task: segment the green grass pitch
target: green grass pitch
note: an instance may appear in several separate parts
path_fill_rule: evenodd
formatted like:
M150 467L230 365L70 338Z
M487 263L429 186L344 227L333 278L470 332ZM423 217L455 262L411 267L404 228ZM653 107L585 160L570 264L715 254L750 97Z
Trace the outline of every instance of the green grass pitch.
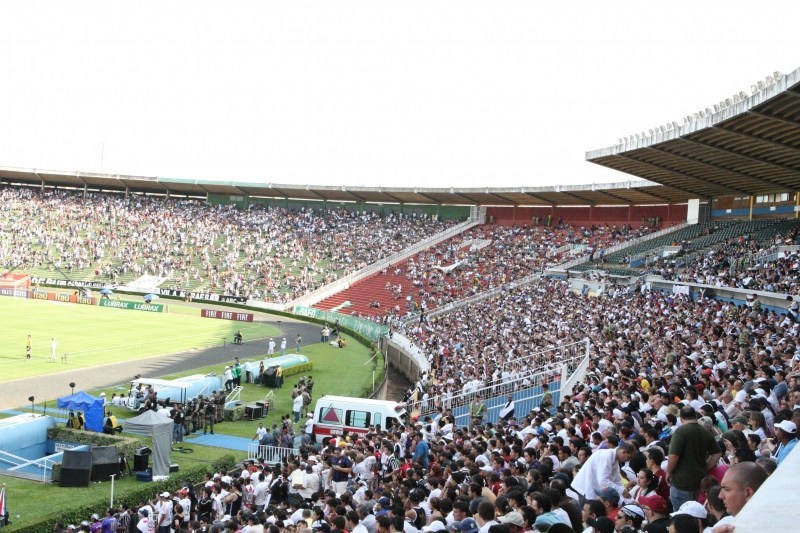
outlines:
M165 300L160 301L170 306L168 313L154 313L57 302L0 297L0 361L4 370L0 375L0 382L59 372L68 369L82 368L220 345L231 342L234 332L240 329L248 340L278 335L279 329L267 324L200 318L200 309ZM29 333L32 338L32 360L26 360L26 337ZM51 340L55 336L57 345L55 362L50 360ZM127 297L129 301L137 297Z

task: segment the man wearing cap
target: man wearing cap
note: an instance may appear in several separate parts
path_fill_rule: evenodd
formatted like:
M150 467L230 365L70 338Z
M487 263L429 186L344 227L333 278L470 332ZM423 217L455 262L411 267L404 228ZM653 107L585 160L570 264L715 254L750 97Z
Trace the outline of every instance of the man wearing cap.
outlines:
M459 527L458 531L462 533L479 533L479 527L476 521L472 518L466 518L459 523ZM455 526L455 524L452 525Z
M642 529L646 533L667 533L669 522L667 501L659 495L653 495L640 498L639 502L646 518L648 524Z
M638 505L632 504L628 504L621 507L615 518L615 528L618 532L625 526L630 526L637 530L640 528L645 516L643 509Z
M499 517L498 522L506 526L512 533L519 533L525 529L525 522L523 517L520 513L516 511L512 511L503 516Z
M679 507L677 511L673 512L670 516L674 518L679 515L687 515L695 519L695 523L697 524L697 530L701 532L704 528L704 522L707 516L707 512L703 505L695 501L690 500L685 502Z
M141 533L153 533L157 530L155 528L155 524L151 519L149 510L147 508L143 508L138 511L139 519L137 526L137 530Z
M777 462L779 466L790 453L797 443L797 428L795 423L787 420L781 422L774 425L775 428L776 438L779 444L774 454Z
M159 501L156 503L155 508L157 529L158 533L169 533L170 527L172 520L172 510L173 504L169 492L162 492L159 496Z
M603 505L606 512L606 516L613 521L616 521L616 517L619 511L619 504L621 497L620 493L616 489L609 487L601 489L597 494L597 497Z
M670 444L666 473L667 479L670 483L670 499L675 510L684 503L695 499L696 494L700 487L700 483L708 471L715 466L722 455L713 434L698 424L696 411L690 406L685 406L680 409L681 426L673 433Z

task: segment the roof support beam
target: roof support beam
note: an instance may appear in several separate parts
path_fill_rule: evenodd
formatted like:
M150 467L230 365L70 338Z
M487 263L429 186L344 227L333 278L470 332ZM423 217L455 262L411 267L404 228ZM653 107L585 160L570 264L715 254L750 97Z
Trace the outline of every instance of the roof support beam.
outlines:
M590 201L574 193L565 192L563 191L559 191L559 194L574 198L584 203L583 205L589 205L591 206L595 205L595 202Z
M436 200L432 197L426 194L422 193L415 189L415 194L417 194L425 198L431 202L432 203L437 205L441 205L441 201Z
M551 201L530 192L523 191L522 193L546 205L553 206L557 205L556 202Z
M652 197L670 204L676 203L673 199L668 198L668 197L657 194L651 190L645 191L641 189L633 189L638 192ZM670 186L662 186L662 188L666 189L671 188L675 188ZM675 189L683 193L687 192L679 189Z
M646 148L647 150L651 150L666 154L670 156L679 158L712 168L728 172L740 177L756 181L781 188L784 187L779 183L761 178L712 163L707 162L692 156L689 156L672 152L660 147L651 146Z
M797 169L781 164L768 161L750 156L728 148L724 148L707 142L697 140L687 137L682 137L675 140L698 145L723 153L734 155L738 157L758 164L770 166L784 171L788 171L794 173L800 178L800 173Z
M749 192L724 185L718 183L710 180L697 177L671 168L664 165L645 161L627 154L620 154L622 157L638 163L677 175L688 180L702 183L731 193L743 195L749 195ZM690 193L703 198L710 196L709 194L702 194L694 190L681 188L671 184L670 186L679 190L683 190Z
M777 122L788 125L795 129L797 128L797 123L794 121L777 117L753 110L749 110L744 113Z
M724 127L717 125L716 129L726 133L728 133L766 144L785 150L796 153L797 149L795 147L761 137L756 136L752 134Z

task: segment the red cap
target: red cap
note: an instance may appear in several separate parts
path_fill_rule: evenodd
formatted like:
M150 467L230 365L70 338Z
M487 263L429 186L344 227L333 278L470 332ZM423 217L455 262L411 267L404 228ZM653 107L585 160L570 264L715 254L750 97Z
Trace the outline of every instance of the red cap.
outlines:
M643 506L649 507L654 513L665 515L668 513L667 503L664 498L658 495L651 495L651 496L639 498L639 503Z

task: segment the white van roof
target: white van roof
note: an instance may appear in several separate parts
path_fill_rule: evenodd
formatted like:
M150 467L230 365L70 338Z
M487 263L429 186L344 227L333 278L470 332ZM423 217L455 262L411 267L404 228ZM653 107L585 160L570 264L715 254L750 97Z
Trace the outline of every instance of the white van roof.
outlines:
M399 402L386 400L378 400L366 398L348 397L331 395L327 395L317 399L317 405L323 405L331 403L339 403L358 404L362 405L366 404L383 406L389 409L397 410L398 414L402 414L406 411ZM401 406L399 410L395 408Z

